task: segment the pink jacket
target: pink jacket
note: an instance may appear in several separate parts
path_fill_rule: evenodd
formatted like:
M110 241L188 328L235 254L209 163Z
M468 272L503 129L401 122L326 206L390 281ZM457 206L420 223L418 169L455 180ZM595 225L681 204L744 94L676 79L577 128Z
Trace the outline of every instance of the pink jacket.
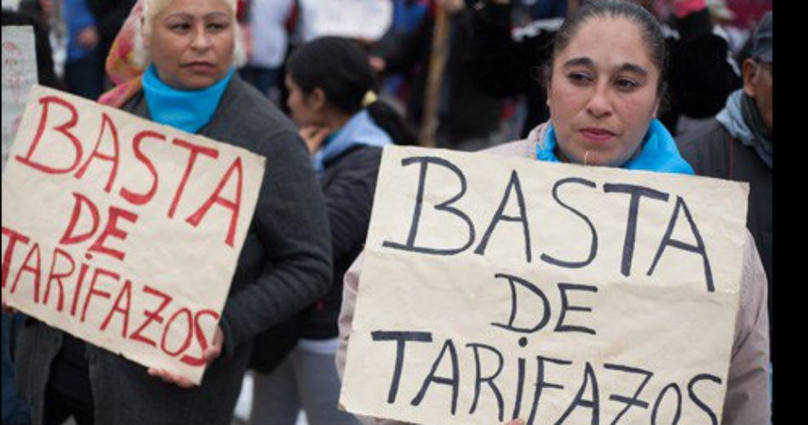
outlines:
M735 333L727 385L727 391L721 425L765 425L771 423L769 380L769 320L767 306L767 283L765 274L752 236L747 231L747 239L744 247L742 280L740 291L740 307L737 313ZM341 378L344 371L348 340L351 330L360 273L364 254L360 254L345 275L342 306L338 321L339 331L339 346L336 356L336 365ZM535 140L541 141L547 125L543 124L533 130L526 139L497 146L485 152L512 156L523 156L535 158ZM364 424L383 425L399 425L403 422L365 417L359 417Z

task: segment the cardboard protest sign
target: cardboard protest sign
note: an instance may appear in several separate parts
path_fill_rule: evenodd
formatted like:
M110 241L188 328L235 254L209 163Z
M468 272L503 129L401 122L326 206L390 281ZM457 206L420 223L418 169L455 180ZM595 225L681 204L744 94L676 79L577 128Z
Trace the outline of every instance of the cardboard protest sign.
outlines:
M32 26L2 26L2 33L2 170L4 171L11 145L30 90L37 81L37 66L35 52L35 40Z
M495 424L519 416L529 424L660 423L708 424L721 417L739 296L748 185L708 178L543 162L530 159L417 148L384 148L358 294L340 402L349 412L425 424Z
M380 39L392 24L393 14L393 2L386 0L301 0L300 5L304 40L309 41L321 36L337 36L375 40Z
M2 298L7 304L91 343L117 353L143 365L164 368L199 383L205 367L203 352L212 341L254 210L265 167L265 159L246 150L160 125L56 90L35 86L27 104L2 182Z

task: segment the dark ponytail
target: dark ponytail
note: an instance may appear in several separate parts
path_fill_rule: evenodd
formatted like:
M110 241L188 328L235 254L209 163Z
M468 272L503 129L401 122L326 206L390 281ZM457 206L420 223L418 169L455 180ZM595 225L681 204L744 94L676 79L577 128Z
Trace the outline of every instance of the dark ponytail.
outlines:
M311 93L315 88L320 88L324 93L328 104L347 114L354 114L363 108L363 101L367 93L373 90L376 83L376 76L369 63L367 54L356 41L345 38L328 36L315 39L296 49L289 59L287 65L287 72L305 94ZM416 139L414 131L406 124L402 116L389 105L377 100L367 107L368 112L376 124L386 132L397 145L415 145Z
M376 100L366 108L376 124L388 134L396 145L401 145L408 146L417 144L417 137L415 131L406 123L401 114L388 104L381 100Z

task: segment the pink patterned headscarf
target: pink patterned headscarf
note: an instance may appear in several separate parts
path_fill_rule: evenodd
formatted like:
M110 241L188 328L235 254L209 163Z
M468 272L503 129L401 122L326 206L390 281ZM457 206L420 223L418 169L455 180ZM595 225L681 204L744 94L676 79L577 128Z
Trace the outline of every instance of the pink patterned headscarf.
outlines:
M142 89L141 77L146 68L136 60L135 38L141 27L140 22L143 16L143 0L138 0L115 39L108 55L105 66L107 74L116 87L102 94L99 99L99 103L115 107L120 107L135 94Z

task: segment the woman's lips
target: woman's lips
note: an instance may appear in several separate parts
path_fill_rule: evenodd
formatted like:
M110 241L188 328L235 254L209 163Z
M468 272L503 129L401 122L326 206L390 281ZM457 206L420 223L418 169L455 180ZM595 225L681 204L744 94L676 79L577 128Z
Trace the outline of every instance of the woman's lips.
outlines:
M196 73L210 73L215 71L215 67L212 63L202 62L193 62L184 65L183 67L192 71Z
M579 131L585 139L595 142L604 142L612 139L615 137L615 133L604 129L592 128L584 128Z

